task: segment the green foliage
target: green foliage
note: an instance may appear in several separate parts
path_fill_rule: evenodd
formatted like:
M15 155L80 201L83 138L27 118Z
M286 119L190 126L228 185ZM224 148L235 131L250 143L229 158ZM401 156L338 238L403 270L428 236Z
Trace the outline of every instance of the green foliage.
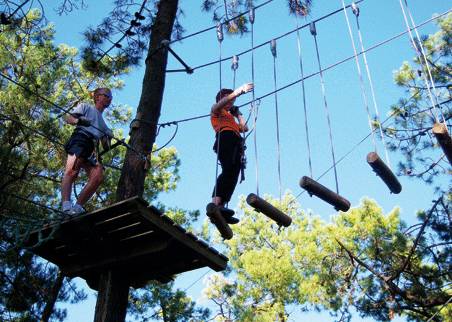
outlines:
M398 103L392 106L392 123L384 128L384 132L390 138L390 148L402 152L405 161L399 163L399 170L402 175L418 178L428 183L436 183L440 186L439 181L450 172L450 165L442 152L431 131L434 122L441 122L450 120L452 113L450 106L451 95L450 91L451 77L450 71L452 66L451 57L452 13L447 15L437 20L439 31L427 37L423 37L422 44L427 58L428 66L425 62L424 58L420 59L418 55L414 58L412 63L405 61L399 69L394 74L395 83L406 90L407 97L400 99ZM431 82L428 87L425 78L429 79L431 73L436 87L432 88ZM419 42L416 47L420 48Z
M180 290L173 290L174 286L173 282L165 284L151 283L143 290L137 291L133 291L130 297L129 304L129 312L136 318L143 322L155 320L159 320L167 322L188 321L202 321L207 319L210 313L208 309L197 308L191 298L187 297L184 291Z
M32 230L42 227L44 223L62 218L60 213L51 211L45 207L60 208L60 188L65 159L64 145L74 128L62 122L63 112L57 106L73 108L80 101L91 101L89 90L97 87L122 88L123 81L113 76L103 78L86 69L77 57L78 50L63 44L57 46L53 44L54 29L52 25L41 25L40 11L34 10L27 14L27 20L5 27L0 35L0 72L23 86L19 86L3 78L0 79L0 163L1 167L0 184L0 237L0 258L2 265L0 272L0 321L38 321L48 300L48 295L57 277L57 270L51 265L45 265L30 253L21 249L23 241ZM145 183L145 198L152 203L160 192L174 190L179 179L177 152L174 148L165 148L151 155L152 165ZM121 146L103 155L103 161L107 168L104 183L86 208L90 210L112 203L126 149ZM114 135L120 138L124 136L121 127L130 122L131 108L116 103L106 111L106 117L114 129ZM200 314L203 309L199 309L185 297L184 293L178 291L175 298L168 305L173 312ZM87 297L67 280L59 292L58 302L77 302ZM169 209L169 214L178 222L189 228L194 220L199 216L199 212L188 212L181 209ZM65 310L54 308L52 318L61 321L65 318ZM77 193L86 182L86 175L82 172L75 189ZM55 102L56 106L48 102Z
M376 202L365 199L360 206L345 213L339 212L329 223L302 211L292 195L285 195L282 202L270 198L267 200L293 218L292 226L281 229L268 219L245 204L243 199L239 205L244 213L243 219L239 225L234 226L234 238L226 243L233 277L228 279L220 274L211 275L203 294L218 306L218 321L233 319L244 321L285 321L289 319L289 307L303 311L312 309L327 310L347 321L350 317L349 308L354 307L361 315L370 317L378 321L387 321L397 314L406 316L412 321L422 321L436 313L452 294L447 289L450 282L450 247L444 244L433 245L425 232L418 241L419 225L408 228L400 219L398 208L385 215ZM438 315L445 317L446 310ZM432 251L438 255L432 259ZM432 231L428 230L428 236L432 236ZM412 254L412 247L417 244Z

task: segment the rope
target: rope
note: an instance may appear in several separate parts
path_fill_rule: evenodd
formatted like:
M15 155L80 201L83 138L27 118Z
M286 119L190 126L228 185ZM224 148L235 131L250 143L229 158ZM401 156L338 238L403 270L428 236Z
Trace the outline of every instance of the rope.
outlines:
M76 115L70 112L70 110L64 108L49 100L38 93L30 89L26 86L18 82L1 72L0 71L0 76L20 87L31 94L48 103L54 107L61 111L65 114L69 115L73 117L76 117ZM115 140L118 141L128 149L134 152L138 155L144 160L146 159L146 155L138 151L121 139L119 139L113 136L110 137ZM100 132L104 134L108 134L106 132L99 128L94 125L90 125L94 128Z
M425 67L429 70L428 63L427 59L424 52L421 39L419 37L417 38L419 45L417 45L412 33L412 29L417 30L416 27L410 28L407 16L403 5L402 0L399 0L400 5L403 15L404 19L409 35L412 44L418 58L422 66L425 62ZM426 76L422 72L422 77L425 83L429 98L431 102L434 107L433 111L435 112L434 117L437 123L439 123L438 111L435 105L435 100L430 89L430 85L428 80ZM440 113L444 120L444 115L442 115L442 110ZM422 53L418 52L420 47L421 52ZM424 62L422 58L426 61ZM405 3L407 5L406 0ZM429 71L430 76L431 75Z
M309 132L308 119L306 99L305 85L304 80L304 72L302 56L301 42L301 38L300 33L298 29L298 15L296 20L297 28L297 41L298 53L300 66L301 80L302 78L301 85L302 89L303 107L305 119L305 127L306 139L308 154L308 163L311 179L313 176L312 161L311 156L311 152Z
M345 63L355 58L355 54L346 58L339 60L332 64L316 72L310 74L275 90L258 97L255 99L258 101L272 95L276 92L282 91L299 83L301 83L308 79L320 74L320 72L325 72ZM364 55L368 52L372 51L395 40L408 33L410 31L406 30L379 42L371 46L366 49L363 48L357 55L359 56ZM205 114L183 119L170 122L162 123L160 124L172 124L190 121L208 117L210 116L210 112L209 114ZM451 10L448 10L434 17L428 19L421 23L416 26L418 28L424 26L432 21L444 16L451 12ZM249 101L237 106L240 108L251 104L253 102ZM344 10L341 7L340 11Z
M192 37L203 33L217 28L217 24L213 26L209 27L198 31L188 35L171 41L170 44L177 42L181 42L181 41ZM225 24L229 22L241 17L247 14L248 10L237 15L223 21L224 25ZM257 9L262 7L272 2L274 0L269 0L261 4L254 7L254 9Z
M359 19L359 7L353 2L351 7L356 19L356 22L361 50L363 54L363 59L366 70L366 74L371 92L377 122L380 122L380 117L374 88L370 70L367 59L366 50L365 52L364 44L360 28ZM385 137L382 128L379 123L378 129L379 128L380 137L382 141L384 147L387 166L391 169L390 159L386 142L385 141Z
M309 27L310 23L308 23L303 25L274 38L276 40L278 40L287 36L302 29ZM269 44L271 40L268 40L258 45L241 52L237 54L237 56L241 56L261 47L265 46ZM315 23L321 21L342 11L344 9L340 8L312 21L313 22ZM220 61L217 60L216 61L212 61L192 68L193 71L212 65L216 64ZM230 57L222 58L222 62L228 60L232 58L232 56L228 56ZM363 0L359 0L355 2L358 3L365 1ZM179 70L176 71L186 71L183 69ZM171 72L173 70L167 70L167 72ZM352 5L348 5L347 8L351 6ZM210 28L209 30L213 29L214 28ZM256 6L255 9L257 8Z
M358 142L347 152L340 158L338 160L335 164L331 166L314 180L318 181L322 178L328 173L337 165L344 160L357 148L368 138L373 134L369 133ZM381 121L381 125L383 125L392 118L398 114L396 113L391 113L382 123ZM307 191L306 190L302 190L288 205L289 206L294 202L303 194ZM445 104L450 102L452 99L449 99L439 103L439 105ZM430 105L430 109L434 108ZM371 130L375 132L375 129Z
M222 62L221 64L222 51L223 31L222 24L217 25L217 39L219 43L219 58L220 56L219 65L219 89L221 92L222 86ZM217 150L216 157L216 164L215 177L214 196L216 199L217 195L218 172L219 166L219 162L220 144L220 140L221 136L219 131L216 137L216 152Z
M337 175L336 162L333 143L332 130L328 106L326 98L326 94L323 76L321 65L318 45L317 40L317 33L316 28L314 23L311 23L310 30L315 42L316 53L319 70L320 81L321 85L321 89L323 98L327 121L328 126L329 134L330 145L334 168L334 174L336 186L336 191L339 195L339 190L338 179Z
M252 93L252 103L253 125L253 138L255 158L255 162L256 184L256 195L259 196L259 166L258 159L257 136L257 126L258 108L255 104L255 90L253 86ZM249 17L251 25L251 45L252 49L251 54L251 63L252 83L254 84L255 80L254 57L254 27L255 15L254 8L251 8L249 12Z
M352 45L359 79L361 93L366 112L367 112L368 122L369 127L372 132L372 139L374 147L375 152L377 152L377 146L374 133L372 130L372 118L370 112L366 93L360 65L357 54L357 51L355 43L350 24L347 12L345 8L345 4L344 0L340 0L342 1L342 5L344 9L344 13L349 33L350 38Z
M282 193L281 170L281 160L280 141L279 118L278 102L277 95L276 91L274 95L275 99L275 109L276 127L277 149L277 167L278 177L279 193L279 197L280 203L282 200ZM275 91L277 88L276 62L277 55L276 46L276 41L271 41L271 51L273 58L273 71L274 85Z

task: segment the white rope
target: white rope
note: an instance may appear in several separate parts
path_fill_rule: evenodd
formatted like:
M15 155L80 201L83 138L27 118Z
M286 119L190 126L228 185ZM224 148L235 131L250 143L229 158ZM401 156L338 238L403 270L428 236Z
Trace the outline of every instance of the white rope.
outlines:
M279 118L278 102L276 90L274 95L275 101L275 112L276 126L277 148L277 167L278 177L279 193L279 197L280 203L282 200L282 192L281 169L281 154L280 141ZM272 40L270 44L271 51L273 56L273 67L274 85L274 89L277 90L277 85L276 62L277 55L276 46L276 40Z
M391 165L388 150L380 120L379 110L377 102L371 74L369 66L367 59L366 51L363 40L360 28L359 19L359 9L355 3L353 2L351 7L355 15L358 34L361 50L363 56L363 60L365 67L368 81L371 92L372 99L376 117L378 123L378 127L380 135L385 151L386 163L391 170Z
M302 57L301 37L299 31L298 15L296 19L297 29L297 38L298 52L300 68L301 78L302 94L304 114L305 120L304 119L305 127L306 139L308 154L308 164L310 172L310 177L313 178L313 173L311 153L308 120L307 110L306 97L304 78L304 71Z
M336 186L336 191L339 195L339 189L337 172L335 155L334 148L332 133L332 129L330 117L329 110L326 97L326 92L324 82L323 74L321 65L318 45L317 40L317 34L315 24L311 22L310 27L311 34L314 38L317 58L322 93L324 105L327 121L328 126L329 134L330 145L332 158L333 160L334 174Z
M420 37L418 38L420 51L413 36L413 34L403 5L402 0L399 0L400 5L404 19L409 35L412 44L422 66L425 63L425 66L428 70L428 62L422 48L423 48ZM422 77L424 81L432 106L434 106L434 117L436 122L439 123L438 111L435 100L432 93L430 89L430 85L428 79L422 71ZM423 60L424 57L425 62ZM419 52L422 51L422 53ZM440 112L442 115L441 111Z
M253 86L252 93L252 100L253 126L254 131L253 136L254 147L255 161L256 183L256 195L259 196L259 168L258 159L257 136L257 125L258 107L255 103L255 91ZM252 81L253 85L255 80L254 65L254 25L255 15L254 8L251 7L249 16L251 24L251 48L253 48L251 52L251 63Z

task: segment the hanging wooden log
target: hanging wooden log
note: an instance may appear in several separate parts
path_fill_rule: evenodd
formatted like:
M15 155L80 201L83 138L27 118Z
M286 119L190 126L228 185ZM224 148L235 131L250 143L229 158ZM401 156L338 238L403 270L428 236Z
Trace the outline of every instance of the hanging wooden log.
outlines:
M300 182L300 186L307 191L311 196L314 195L318 197L328 203L334 206L336 210L345 212L349 210L351 205L349 201L343 197L327 188L309 177L303 176Z
M216 226L222 237L227 240L231 239L233 237L233 233L230 227L229 227L220 211L219 207L213 203L209 203L206 208L207 215L210 219L212 223Z
M292 220L291 218L269 203L263 199L252 193L247 196L246 202L257 211L262 213L271 219L275 221L278 225L287 227L291 224Z
M376 152L370 152L367 156L367 161L374 171L384 182L388 187L392 193L397 194L401 192L402 188L401 184L388 166L384 162L379 156Z
M446 125L443 123L435 123L432 129L432 131L448 160L451 165L452 165L452 140L448 132Z

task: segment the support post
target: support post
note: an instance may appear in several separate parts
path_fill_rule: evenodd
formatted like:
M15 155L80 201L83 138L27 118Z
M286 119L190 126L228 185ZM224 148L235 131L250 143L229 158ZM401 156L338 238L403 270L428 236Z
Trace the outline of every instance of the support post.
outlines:
M435 123L432 129L432 131L448 160L451 165L452 165L452 140L447 130L446 124L442 123Z
M101 273L99 283L99 290L96 304L94 322L124 322L126 316L128 300L129 288L130 283L128 277L123 274L122 272L111 269Z

